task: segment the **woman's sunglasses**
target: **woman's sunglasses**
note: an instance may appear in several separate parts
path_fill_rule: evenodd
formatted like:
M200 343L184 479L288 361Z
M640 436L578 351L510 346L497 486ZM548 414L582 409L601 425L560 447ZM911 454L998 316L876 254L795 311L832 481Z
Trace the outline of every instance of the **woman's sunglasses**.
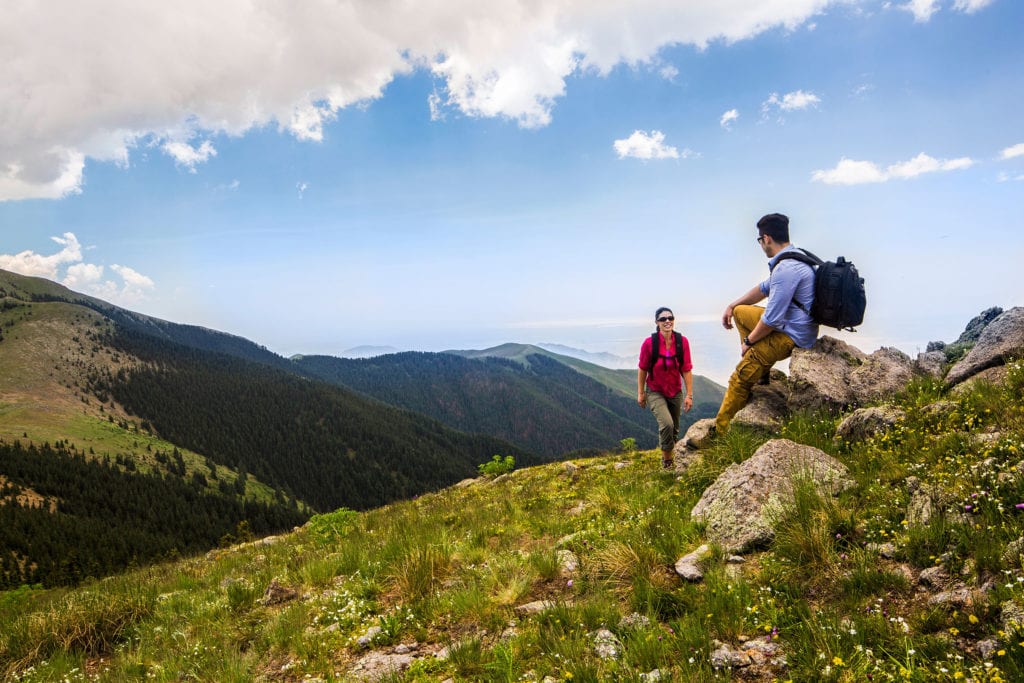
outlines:
M657 322L661 323L662 322L669 322L674 321L674 317L672 316L665 316L657 318Z

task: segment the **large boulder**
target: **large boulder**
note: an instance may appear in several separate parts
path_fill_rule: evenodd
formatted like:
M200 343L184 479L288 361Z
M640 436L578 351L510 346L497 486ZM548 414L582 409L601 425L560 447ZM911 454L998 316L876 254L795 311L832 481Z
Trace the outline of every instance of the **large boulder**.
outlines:
M941 377L944 364L946 360L945 355L942 351L936 350L932 350L923 353L919 353L914 365L916 371L922 374L937 378Z
M967 325L964 331L954 343L959 344L977 342L985 328L993 321L1001 315L1005 311L1000 307L992 307L987 309L971 320Z
M850 387L856 403L860 404L873 402L901 391L914 376L913 362L904 352L888 347L882 347L874 352L860 365L851 369L849 377Z
M791 409L843 408L854 403L856 398L849 381L851 371L866 363L868 356L858 349L832 337L823 336L809 349L798 348L793 351L790 361L790 392L789 405Z
M756 385L753 389L747 403L733 418L730 425L742 425L770 432L777 432L781 423L788 414L788 389L784 383L774 381L766 385Z
M713 437L713 429L715 425L715 418L705 418L695 422L689 427L682 440L684 447L692 451L701 449L708 444Z
M904 353L894 348L883 347L869 355L838 339L824 336L811 349L795 349L790 360L790 389L789 406L790 410L827 408L835 410L877 401L903 389L914 376L914 362Z
M704 493L690 513L693 520L706 522L706 535L708 540L718 544L728 553L743 553L768 544L774 537L774 526L785 507L793 501L794 481L808 477L825 495L832 495L853 485L845 466L821 450L785 439L776 439L764 443L747 461L729 466Z
M1018 356L1024 355L1024 307L1015 307L1001 314L984 327L975 345L966 356L952 367L946 377L947 386L952 386L988 368L1005 364L1008 359Z

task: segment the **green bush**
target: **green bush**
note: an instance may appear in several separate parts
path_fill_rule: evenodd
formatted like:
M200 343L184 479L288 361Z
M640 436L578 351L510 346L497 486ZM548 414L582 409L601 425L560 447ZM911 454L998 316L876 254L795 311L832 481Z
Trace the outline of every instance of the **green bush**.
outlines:
M494 455L491 461L478 466L479 473L483 476L495 477L500 475L509 473L515 469L515 459L511 456L506 456L503 458L499 455Z

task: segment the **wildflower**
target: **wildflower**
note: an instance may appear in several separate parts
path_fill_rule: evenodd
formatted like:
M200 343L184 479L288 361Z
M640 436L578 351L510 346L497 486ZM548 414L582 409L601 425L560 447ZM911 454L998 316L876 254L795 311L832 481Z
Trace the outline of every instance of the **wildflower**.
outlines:
M840 667L844 665L844 662L841 657L837 656L834 656L831 663L837 667Z
M968 618L968 619L971 624L977 624L979 620L978 619L974 614L971 614Z

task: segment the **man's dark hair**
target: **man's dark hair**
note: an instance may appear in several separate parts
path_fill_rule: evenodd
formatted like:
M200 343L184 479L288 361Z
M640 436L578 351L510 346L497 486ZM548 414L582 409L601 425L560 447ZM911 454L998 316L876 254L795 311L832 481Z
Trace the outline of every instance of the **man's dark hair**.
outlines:
M775 243L787 243L790 241L789 234L789 220L787 216L779 213L772 213L764 216L756 223L760 234L770 236Z

